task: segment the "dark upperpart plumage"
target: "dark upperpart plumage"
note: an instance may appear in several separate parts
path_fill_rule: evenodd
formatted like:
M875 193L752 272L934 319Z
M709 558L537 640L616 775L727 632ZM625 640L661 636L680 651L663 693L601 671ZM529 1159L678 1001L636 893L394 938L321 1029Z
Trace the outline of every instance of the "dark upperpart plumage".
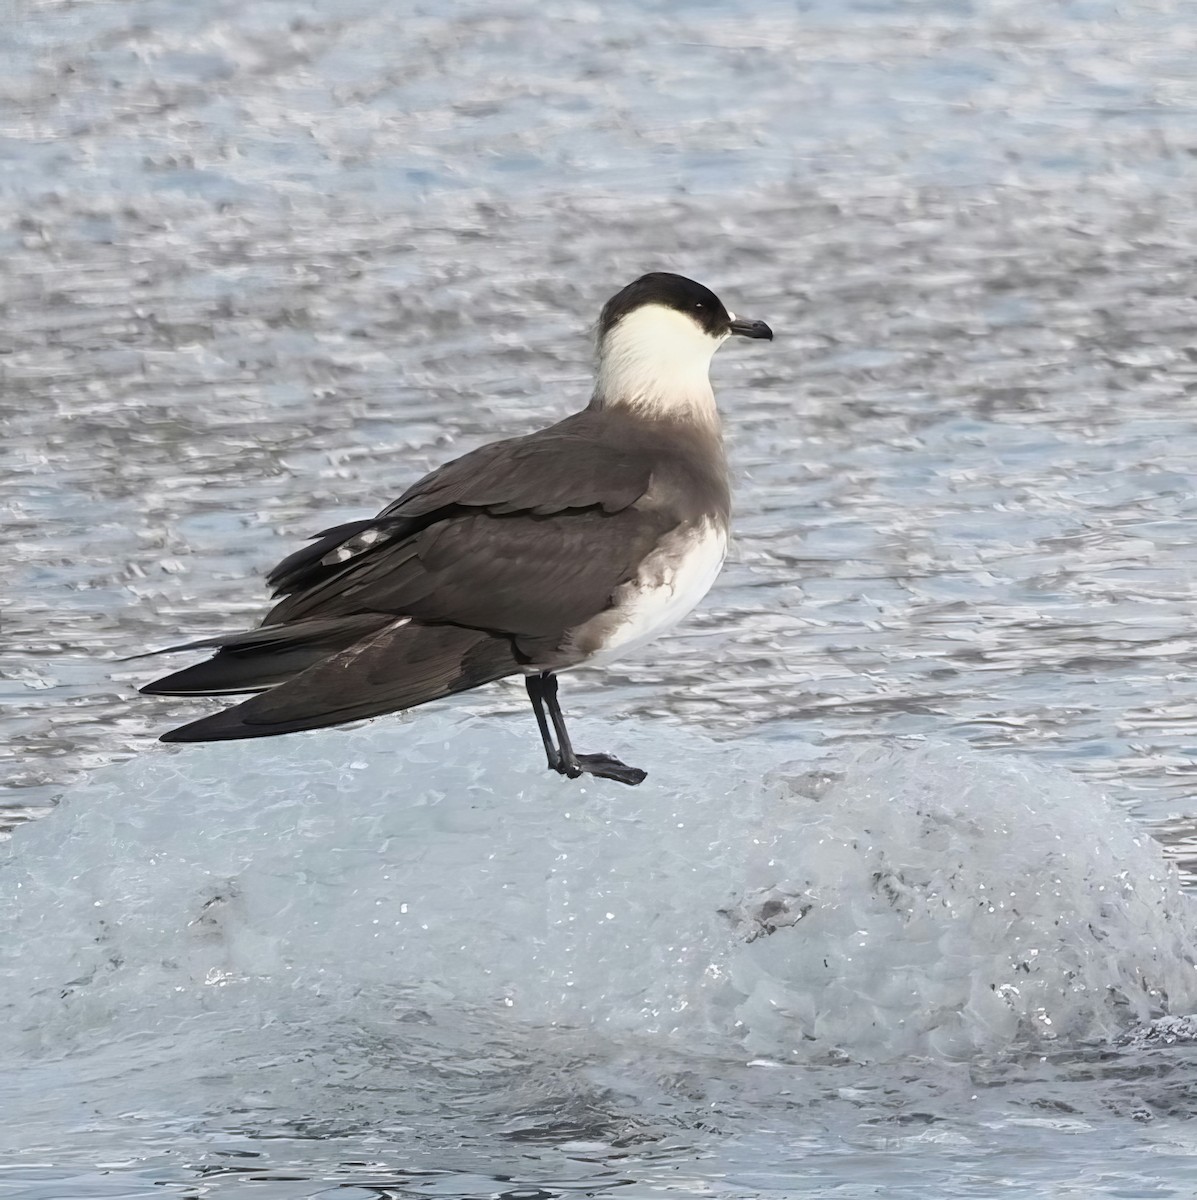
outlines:
M729 505L726 468L718 435L691 421L633 411L596 400L591 406L542 431L486 445L431 472L373 518L333 527L279 563L267 577L278 601L256 630L219 636L172 649L217 647L216 656L157 680L141 690L153 695L213 695L256 692L250 699L164 734L163 741L207 741L262 737L329 726L414 706L518 673L541 680L528 686L552 767L570 776L585 770L634 783L644 774L604 756L574 756L557 707L553 673L585 661L607 613L667 537L708 520L726 529ZM679 276L651 275L627 287L603 309L604 334L636 309L670 295L681 312L697 297L723 326L712 337L726 337L730 317L712 292ZM547 733L546 710L558 732L556 748ZM690 314L704 330L706 317Z

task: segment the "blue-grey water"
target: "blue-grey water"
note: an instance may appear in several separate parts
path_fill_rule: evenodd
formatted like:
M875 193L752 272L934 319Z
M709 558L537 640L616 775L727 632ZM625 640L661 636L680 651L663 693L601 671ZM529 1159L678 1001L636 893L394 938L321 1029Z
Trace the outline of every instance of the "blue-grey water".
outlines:
M727 345L714 364L737 484L734 555L700 613L641 658L567 684L570 704L593 730L675 728L777 752L790 745L844 762L891 739L930 740L1059 771L1118 804L1186 872L1197 862L1197 497L1197 258L1197 20L1178 0L1042 4L1026 0L599 4L8 0L0 21L0 478L5 823L36 817L107 864L131 844L74 828L79 805L43 815L102 768L133 790L169 756L152 738L202 707L135 697L147 667L118 657L253 621L263 610L262 572L312 531L376 509L432 464L495 436L529 431L586 401L593 319L608 294L647 268L682 270L778 332L772 345ZM95 1020L95 1061L58 1042L66 1017L0 1092L13 1141L0 1192L42 1196L227 1195L252 1178L257 1195L559 1196L569 1194L1187 1196L1194 1192L1190 1066L1177 1047L1170 1056L955 1057L952 1087L927 1084L923 1046L881 1082L852 1076L788 1110L776 1081L754 1110L748 1051L604 1048L577 1033L536 1059L536 1036L503 1050L472 1008L438 1071L418 1071L419 1038L363 1085L376 1098L412 1070L407 1103L369 1102L353 1122L206 1081L201 1108L136 1086L162 1049L141 1026ZM524 1125L507 1089L490 1114L444 1080L475 1069L529 1074ZM517 692L500 689L470 700L533 739ZM213 828L182 758L185 825L200 842ZM55 988L32 967L6 978L19 1009ZM543 1115L581 1062L589 1073L558 1128ZM360 1053L395 1035L372 1004ZM874 1061L846 1031L827 1061ZM645 1080L619 1062L679 1054ZM337 749L291 750L269 750L319 767ZM84 1081L116 1089L88 1115ZM143 944L121 961L158 961L169 948ZM1094 1079L1092 1108L1059 1092ZM54 937L90 939L60 915ZM13 938L42 936L24 911ZM960 1116L977 1088L992 1108ZM349 1078L353 1038L333 1054ZM944 801L961 781L935 776Z

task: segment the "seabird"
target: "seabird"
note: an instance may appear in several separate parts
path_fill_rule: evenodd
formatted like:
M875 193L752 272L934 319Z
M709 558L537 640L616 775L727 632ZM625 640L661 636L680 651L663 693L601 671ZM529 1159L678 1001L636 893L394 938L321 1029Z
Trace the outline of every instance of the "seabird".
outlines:
M608 661L642 645L686 616L709 590L725 559L730 505L728 472L709 370L712 355L730 335L772 340L765 322L736 318L708 288L676 274L653 272L633 281L609 300L600 315L596 385L588 407L543 430L485 445L432 471L376 516L327 529L276 566L267 578L279 600L257 629L218 636L157 652L217 647L215 656L146 685L143 694L180 696L259 693L239 704L167 732L162 742L200 742L272 736L336 725L412 707L522 673L551 770L571 778L587 773L635 786L647 775L607 754L578 754L572 746L558 701L558 672Z

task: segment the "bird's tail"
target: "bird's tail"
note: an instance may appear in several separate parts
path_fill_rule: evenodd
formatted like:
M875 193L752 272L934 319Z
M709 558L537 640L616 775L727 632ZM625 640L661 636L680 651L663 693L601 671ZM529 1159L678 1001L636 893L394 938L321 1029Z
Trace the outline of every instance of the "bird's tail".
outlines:
M161 740L169 742L217 741L271 736L335 725L409 708L520 672L522 668L511 639L484 631L448 625L425 625L413 620L388 618L387 624L343 649L327 655L276 686L237 705L164 734Z
M212 658L153 681L140 689L146 695L225 695L261 691L279 685L335 653L345 649L394 622L395 618L387 614L369 613L340 618L317 618L222 635L170 647L133 658L213 647L219 650Z

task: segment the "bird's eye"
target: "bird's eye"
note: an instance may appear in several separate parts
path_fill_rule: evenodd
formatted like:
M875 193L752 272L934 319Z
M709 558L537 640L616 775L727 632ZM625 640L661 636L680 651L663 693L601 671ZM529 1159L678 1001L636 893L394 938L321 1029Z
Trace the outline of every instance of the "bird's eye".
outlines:
M706 307L703 302L695 302L694 308L698 310L702 310Z

